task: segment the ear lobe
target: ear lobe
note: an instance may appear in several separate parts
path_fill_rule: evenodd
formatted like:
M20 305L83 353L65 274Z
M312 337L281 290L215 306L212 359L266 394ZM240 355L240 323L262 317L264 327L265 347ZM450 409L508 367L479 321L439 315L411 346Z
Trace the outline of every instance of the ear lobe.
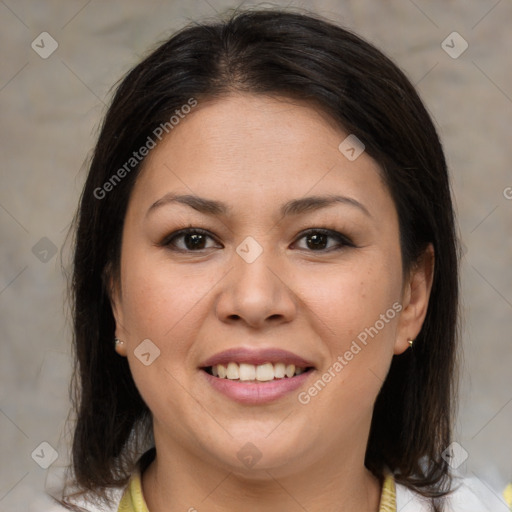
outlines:
M404 283L403 298L403 309L401 313L398 327L394 350L394 354L400 354L410 347L409 340L414 340L421 330L428 308L434 273L435 257L433 245L429 244L421 257L414 265L410 272L408 280Z
M108 264L104 270L102 278L105 291L109 299L114 319L116 325L115 332L115 338L122 341L119 343L115 343L115 350L119 355L126 356L126 332L123 326L122 309L121 305L119 285L113 275L110 264Z

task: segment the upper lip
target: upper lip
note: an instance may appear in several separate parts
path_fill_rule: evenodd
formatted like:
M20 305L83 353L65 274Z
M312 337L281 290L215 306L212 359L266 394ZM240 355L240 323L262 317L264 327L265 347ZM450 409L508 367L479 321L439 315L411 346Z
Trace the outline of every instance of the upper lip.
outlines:
M258 365L266 363L276 363L293 364L297 367L314 367L313 363L291 352L281 349L276 348L256 349L252 349L242 347L227 349L212 356L203 362L199 367L211 367L220 364L226 365L230 362L243 363Z

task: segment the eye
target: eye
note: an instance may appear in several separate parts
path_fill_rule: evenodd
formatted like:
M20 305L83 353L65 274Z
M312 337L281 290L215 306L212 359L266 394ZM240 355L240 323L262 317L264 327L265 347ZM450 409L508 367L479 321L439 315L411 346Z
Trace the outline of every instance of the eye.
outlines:
M190 251L195 252L210 248L206 246L207 238L214 240L212 236L207 231L197 228L187 228L173 233L165 238L160 245L168 247L173 250L180 251ZM181 247L178 241L182 240Z
M338 250L347 247L354 247L354 245L350 239L344 235L334 230L317 228L315 229L311 229L306 232L303 232L298 240L306 239L306 248L314 252L318 252L334 250ZM329 239L334 240L335 241L334 248L332 243L329 247Z
M167 236L159 245L179 252L197 252L218 246L219 245L212 245L208 246L208 239L212 240L216 243L215 238L207 231L200 228L187 228L175 232ZM322 228L315 228L302 232L296 242L304 239L306 242L306 247L299 247L299 249L304 249L316 252L329 252L333 250L340 250L346 247L355 247L352 241L346 236L334 230Z

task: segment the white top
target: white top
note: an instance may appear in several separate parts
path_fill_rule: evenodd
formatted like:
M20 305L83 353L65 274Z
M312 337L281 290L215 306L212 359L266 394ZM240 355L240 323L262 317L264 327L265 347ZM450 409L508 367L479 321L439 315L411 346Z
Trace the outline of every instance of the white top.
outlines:
M454 476L453 482L453 486L456 490L446 498L445 512L510 512L510 511L501 493L496 491L481 480L475 477L466 477ZM427 499L400 484L396 484L397 512L430 512L429 504Z
M480 479L473 477L454 477L454 485L457 489L446 499L445 512L510 512L500 492L494 490ZM429 505L429 500L401 485L396 482L396 492L397 512L431 512ZM47 495L42 495L29 507L29 512L66 512L65 508L53 503ZM123 494L124 488L120 488L113 491L115 502L114 507L108 509L95 507L88 503L77 503L89 512L117 512L118 504Z

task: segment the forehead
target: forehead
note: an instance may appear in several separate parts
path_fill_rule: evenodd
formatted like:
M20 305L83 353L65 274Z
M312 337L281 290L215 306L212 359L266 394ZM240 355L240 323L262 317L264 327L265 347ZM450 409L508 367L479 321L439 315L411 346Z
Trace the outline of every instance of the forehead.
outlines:
M147 157L134 194L138 197L144 196L154 201L169 191L244 200L246 205L272 203L286 195L290 198L336 192L353 195L376 206L389 207L390 198L381 176L381 170L377 163L364 152L354 160L350 160L339 148L349 134L341 129L332 119L312 104L284 98L237 94L201 103L177 125Z
M303 101L259 95L243 94L234 94L215 99L210 99L200 103L173 130L160 146L175 150L179 148L181 153L187 152L189 158L197 159L206 158L212 164L223 161L236 162L246 161L248 166L258 153L258 161L267 160L269 164L274 160L285 158L301 159L308 152L308 160L315 158L320 162L325 160L324 146L338 146L339 140L343 133L333 120L319 109ZM160 152L154 151L147 160L151 160ZM312 153L313 146L317 146L317 151Z

